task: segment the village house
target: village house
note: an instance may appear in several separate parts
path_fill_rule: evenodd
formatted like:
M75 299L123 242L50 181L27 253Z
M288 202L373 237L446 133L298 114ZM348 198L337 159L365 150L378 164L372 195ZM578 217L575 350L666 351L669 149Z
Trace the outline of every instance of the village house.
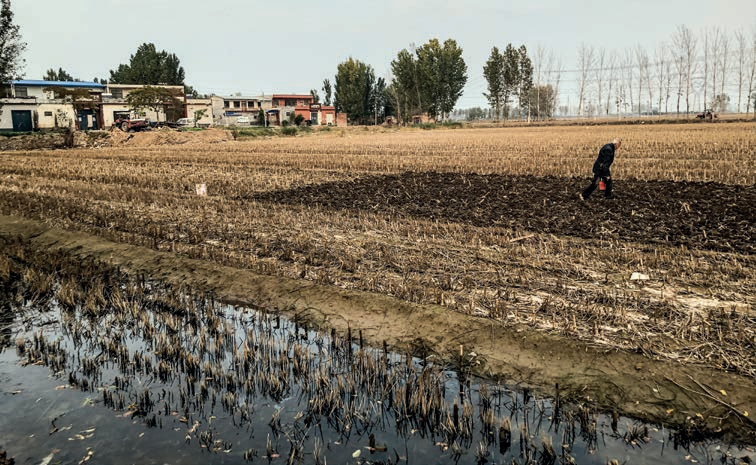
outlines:
M106 92L106 86L95 82L79 82L32 80L17 80L3 86L0 96L0 131L26 132L35 130L73 127L84 130L103 128L102 94Z
M178 108L172 108L167 103L157 108L144 107L135 109L128 104L129 93L146 86L135 84L104 84L92 82L49 81L39 80L17 80L3 87L0 96L0 131L26 132L42 129L69 128L85 130L110 128L119 117L144 118L154 123L201 116L196 122L199 127L264 125L277 126L293 121L299 114L308 125L321 126L347 126L346 114L337 114L334 106L319 104L308 94L275 94L271 96L220 96L214 95L209 98L192 98L185 95L183 86L153 86L171 90L182 103Z
M212 95L211 100L212 114L215 125L226 126L234 126L263 125L259 118L261 111L265 112L271 109L272 97L258 96L243 96L239 95L231 96L222 96Z
M315 102L313 96L308 94L274 94L272 100L273 109L277 118L276 124L280 125L282 121L290 121L298 115L302 116L308 125L319 126L319 125L338 126L347 126L346 114L337 114L334 106L320 104Z
M178 99L182 101L182 108L177 112L170 113L166 104L156 111L151 108L140 108L136 112L129 105L127 99L129 93L137 89L140 89L147 86L139 84L108 84L106 92L102 94L102 100L103 128L110 128L116 120L122 117L136 117L145 118L153 122L175 121L176 119L194 115L187 115L187 98L184 92L184 86L179 85L175 86L161 85L151 87L158 87L168 89L174 92Z
M194 118L197 127L209 127L213 125L213 117L212 98L195 98L187 97L186 102L186 113L188 118ZM198 112L201 112L201 117L197 119Z

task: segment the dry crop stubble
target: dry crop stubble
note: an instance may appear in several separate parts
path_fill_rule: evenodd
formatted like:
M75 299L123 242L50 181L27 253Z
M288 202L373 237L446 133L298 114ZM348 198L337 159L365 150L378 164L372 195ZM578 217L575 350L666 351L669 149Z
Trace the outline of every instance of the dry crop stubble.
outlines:
M754 294L754 255L685 248L662 242L647 244L617 239L611 228L591 239L538 232L526 224L474 225L443 217L432 219L412 216L385 198L376 197L374 208L327 207L314 200L291 203L257 199L257 195L278 191L283 198L294 189L321 184L348 192L364 176L408 170L548 176L585 178L600 145L619 134L625 141L616 164L616 179L712 181L746 185L754 183L753 125L746 123L702 125L554 127L396 132L376 135L353 132L347 137L318 137L259 140L219 145L6 154L0 172L3 179L0 212L28 217L121 241L275 275L312 280L319 283L394 295L408 301L446 305L451 310L491 318L504 327L525 326L581 339L593 345L639 351L654 356L706 364L755 376ZM418 186L407 186L393 196L411 202ZM194 194L195 183L207 183L209 196L199 197ZM646 281L629 280L634 271L651 277ZM473 210L477 200L459 208Z

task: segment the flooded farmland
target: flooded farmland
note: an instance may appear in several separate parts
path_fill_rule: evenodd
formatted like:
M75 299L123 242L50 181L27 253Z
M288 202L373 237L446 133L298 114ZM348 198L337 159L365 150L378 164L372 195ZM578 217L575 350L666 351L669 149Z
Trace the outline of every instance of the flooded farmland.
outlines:
M683 425L646 424L609 412L601 413L591 403L538 395L526 389L477 379L472 374L480 361L477 354L460 346L459 352L442 358L420 347L412 355L366 344L360 331L320 331L261 308L226 305L210 293L164 283L143 274L133 275L101 261L81 259L62 252L38 252L22 241L4 241L0 258L0 447L18 463L309 463L313 464L486 463L674 463L744 463L754 453L752 444L726 444L699 427L695 416Z

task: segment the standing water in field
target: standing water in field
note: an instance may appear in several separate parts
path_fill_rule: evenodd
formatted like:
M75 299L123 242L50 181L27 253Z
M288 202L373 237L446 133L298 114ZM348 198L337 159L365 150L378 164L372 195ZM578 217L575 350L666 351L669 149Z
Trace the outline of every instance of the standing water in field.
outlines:
M536 397L531 392L474 379L470 374L478 361L475 354L464 350L446 359L436 356L415 357L365 345L359 331L341 335L313 330L270 313L220 304L208 295L126 275L106 265L92 262L80 263L65 255L35 255L21 244L5 244L6 255L0 254L0 448L19 463L202 464L213 463L402 464L479 464L634 463L739 463L753 448L729 446L706 438L694 421L678 429L643 424L627 418L599 414L591 405Z

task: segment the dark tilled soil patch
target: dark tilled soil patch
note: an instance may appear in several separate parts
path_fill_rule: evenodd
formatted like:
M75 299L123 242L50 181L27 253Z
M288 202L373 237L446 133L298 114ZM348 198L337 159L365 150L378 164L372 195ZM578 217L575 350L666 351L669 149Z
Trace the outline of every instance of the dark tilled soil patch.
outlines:
M348 209L398 214L424 219L449 221L481 227L494 226L585 238L602 238L645 243L656 243L700 249L751 254L756 253L756 185L740 186L706 182L614 180L615 199L606 201L598 190L584 203L578 193L589 183L589 179L424 172L407 172L399 174L363 177L355 181L319 184L288 190L273 191L251 195L247 198L265 202L314 205L335 209Z

